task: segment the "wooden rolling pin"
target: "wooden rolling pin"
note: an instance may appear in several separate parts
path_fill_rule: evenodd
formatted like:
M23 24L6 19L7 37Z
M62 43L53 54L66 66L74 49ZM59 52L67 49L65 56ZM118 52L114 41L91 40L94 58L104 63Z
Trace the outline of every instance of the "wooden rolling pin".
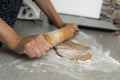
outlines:
M74 32L73 33L73 28L66 26L68 27L64 27L60 29L53 31L42 35L44 36L44 37L48 42L49 43L53 46L55 46L62 42L67 40L71 38L72 37Z
M74 32L73 28L69 27L65 27L48 33L47 34L43 34L44 38L54 47L55 45L55 50L60 57L63 57L67 59L74 60L79 60L84 61L90 59L91 59L93 53L91 48L87 46L72 42L68 41L63 43L60 43L69 39L73 36ZM58 45L59 44L61 45Z
M79 60L83 61L87 60L91 58L93 53L91 48L87 46L76 43L69 41L62 43L60 43L69 39L73 36L74 32L73 28L69 27L65 27L60 29L44 34L43 33L44 38L54 47L55 45L55 49L57 53L60 57L63 57L67 59L74 60ZM59 44L61 45L58 45Z

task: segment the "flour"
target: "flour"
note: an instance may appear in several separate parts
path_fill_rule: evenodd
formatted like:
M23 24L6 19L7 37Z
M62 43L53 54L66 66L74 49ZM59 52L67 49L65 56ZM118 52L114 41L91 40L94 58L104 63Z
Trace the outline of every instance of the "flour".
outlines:
M73 41L91 46L92 49L94 53L92 59L85 61L72 61L68 60L58 57L60 59L54 58L56 57L50 56L53 58L48 58L50 57L46 58L53 64L53 62L57 64L55 65L51 65L48 63L47 65L45 62L45 65L52 66L54 69L54 71L57 71L63 74L66 74L75 78L80 79L80 78L83 79L90 79L97 78L99 73L99 76L100 78L105 77L113 77L113 75L117 75L114 77L119 77L120 75L120 65L119 61L116 60L110 56L110 54L111 50L104 50L102 46L96 42L96 40L91 37L87 36L85 33L81 32L80 36L77 37L72 40ZM60 67L58 66L62 66L62 68ZM93 75L94 73L94 77Z
M58 73L67 75L76 79L89 80L103 80L103 78L107 80L111 79L115 80L120 79L120 65L119 61L118 61L110 56L111 50L104 50L103 46L99 44L98 44L96 40L90 36L86 35L85 33L81 32L82 33L73 39L71 39L71 40L81 44L84 44L90 46L92 48L93 52L94 53L92 58L90 60L84 61L73 61L66 59L60 57L56 55L55 51L52 49L46 56L39 60L31 61L25 63L21 65L21 64L16 65L16 68L23 70L30 71L31 73L34 72L41 72L45 73L50 72L58 72Z
M16 67L21 70L28 70L28 68L23 65L17 65Z

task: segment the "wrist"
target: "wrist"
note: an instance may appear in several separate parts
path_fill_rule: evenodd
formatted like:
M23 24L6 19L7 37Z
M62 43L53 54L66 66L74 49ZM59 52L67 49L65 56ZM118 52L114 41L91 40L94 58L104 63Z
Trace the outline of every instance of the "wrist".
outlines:
M66 23L62 23L57 27L60 28L65 27Z
M15 50L23 38L22 36L18 35L15 39L15 40L12 46L8 47L11 48L14 52Z

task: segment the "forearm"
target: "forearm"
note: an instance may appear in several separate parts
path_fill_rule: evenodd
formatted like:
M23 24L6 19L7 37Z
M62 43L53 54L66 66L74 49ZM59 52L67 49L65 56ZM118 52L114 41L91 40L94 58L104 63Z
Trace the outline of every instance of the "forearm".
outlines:
M0 41L9 47L9 48L13 50L14 48L15 50L16 45L17 45L21 38L21 36L16 33L10 26L9 28L9 24L8 26L1 18L0 21Z
M58 14L50 1L51 0L34 0L39 7L46 15L56 26L60 27L64 24L62 20Z

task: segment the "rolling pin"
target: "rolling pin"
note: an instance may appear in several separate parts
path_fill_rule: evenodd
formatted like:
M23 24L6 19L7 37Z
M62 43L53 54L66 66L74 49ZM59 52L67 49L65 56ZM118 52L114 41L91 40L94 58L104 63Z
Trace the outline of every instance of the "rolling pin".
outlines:
M64 27L60 29L54 31L44 34L43 35L43 36L48 42L49 43L53 46L55 46L62 42L67 40L71 38L73 36L74 32L73 28L68 26Z
M44 37L48 42L49 43L54 47L55 47L55 50L57 54L61 57L71 60L79 60L84 61L90 59L91 59L93 53L92 49L88 46L73 42L69 41L66 41L67 40L71 38L73 36L74 32L73 28L71 27L67 27L69 26L65 27L64 27L60 29L53 31L42 35L44 36ZM66 42L64 42L65 40ZM61 45L58 45L59 44Z

